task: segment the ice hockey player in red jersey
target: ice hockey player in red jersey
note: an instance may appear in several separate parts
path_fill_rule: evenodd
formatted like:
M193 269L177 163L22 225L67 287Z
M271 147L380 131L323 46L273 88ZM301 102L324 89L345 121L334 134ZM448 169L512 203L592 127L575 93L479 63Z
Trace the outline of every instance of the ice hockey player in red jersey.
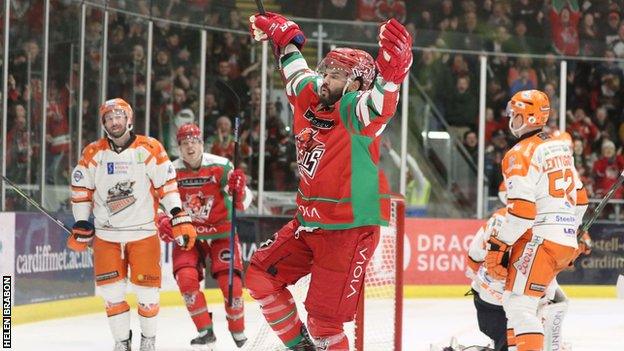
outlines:
M293 129L296 140L296 156L300 178L296 217L281 229L253 255L246 276L246 285L252 297L257 300L268 323L285 345L292 350L348 350L349 343L343 329L343 323L353 320L363 283L362 276L379 240L379 226L387 223L389 208L387 186L378 168L380 135L395 112L399 95L399 85L407 74L412 63L411 36L398 21L392 19L380 25L379 36L380 49L376 60L362 50L347 48L335 48L321 61L316 72L309 69L301 51L306 38L297 24L276 13L254 14L250 19L250 29L255 40L271 40L278 53L287 96L294 113ZM293 297L286 287L310 273L311 281L305 304L308 313L306 330L298 316Z
M156 317L159 311L159 290L161 282L160 249L155 222L157 208L161 204L172 217L172 235L184 250L190 250L194 245L196 233L189 216L183 211L177 186L175 170L162 145L156 139L132 133L133 112L129 104L122 99L116 98L107 101L99 107L99 117L107 136L88 145L72 174L72 211L76 221L67 242L69 249L82 252L93 241L95 279L99 294L103 297L110 327L115 343L115 351L131 350L130 308L125 298L128 278L137 296L139 317L141 329L141 351L155 351ZM93 212L94 224L88 221Z
M224 298L228 297L228 272L231 255L229 250L231 225L230 218L232 202L231 194L236 192L236 208L242 210L248 207L252 200L252 193L246 186L245 175L242 170L234 169L230 161L226 158L204 152L203 141L199 127L194 124L185 124L178 129L177 137L181 158L173 162L183 207L190 216L198 234L197 241L194 249L186 251L174 246L173 253L173 273L190 315L200 335L191 340L191 345L198 350L211 350L216 342L211 316L208 311L204 294L199 290L207 258L211 261L211 273L222 291ZM226 299L225 306L228 328L237 346L241 348L247 339L244 333L244 314L242 294L242 262L237 238L236 238L234 257L233 306L229 306ZM169 218L161 212L158 223L160 237L167 242L173 240Z

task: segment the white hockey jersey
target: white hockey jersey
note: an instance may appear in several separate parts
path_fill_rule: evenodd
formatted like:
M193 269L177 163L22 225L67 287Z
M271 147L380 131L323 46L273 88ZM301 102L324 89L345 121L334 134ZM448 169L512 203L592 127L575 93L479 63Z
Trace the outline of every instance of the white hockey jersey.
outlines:
M580 223L588 201L585 191L575 168L569 134L564 133L557 135L540 132L522 139L506 153L502 163L502 169L507 192L507 216L501 228L498 238L508 244L513 244L527 229L532 229L533 234L561 245L577 248L577 229Z
M75 220L87 220L93 211L95 219L96 235L103 240L114 242L125 242L141 240L156 233L155 218L159 203L163 204L167 212L176 207L182 208L176 181L176 172L163 147L156 139L139 135L133 135L130 145L122 151L118 153L112 149L107 138L103 138L87 146L72 174L72 209Z

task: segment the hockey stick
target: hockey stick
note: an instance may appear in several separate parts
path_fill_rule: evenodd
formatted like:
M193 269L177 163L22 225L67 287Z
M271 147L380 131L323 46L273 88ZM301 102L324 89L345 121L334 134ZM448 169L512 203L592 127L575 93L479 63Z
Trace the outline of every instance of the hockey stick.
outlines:
M235 257L234 252L234 246L236 231L236 209L237 195L234 190L232 193L231 220L231 227L229 239L230 239L229 245L230 257L228 269L228 304L231 308L233 300L233 289L234 267L234 261ZM226 92L232 96L235 103L234 143L233 168L236 169L239 156L239 135L240 121L241 103L240 98L236 92L227 84L220 80L216 82L224 87Z
M22 191L19 187L6 177L3 175L1 175L2 179L21 196L30 204L50 219L67 233L71 235L71 231L63 222L56 218L45 209L33 199L28 195Z
M594 210L590 218L584 223L580 227L577 236L580 240L582 233L588 230L594 223L610 199L612 199L615 194L615 192L624 182L624 170L619 175L615 183L611 187L605 196Z

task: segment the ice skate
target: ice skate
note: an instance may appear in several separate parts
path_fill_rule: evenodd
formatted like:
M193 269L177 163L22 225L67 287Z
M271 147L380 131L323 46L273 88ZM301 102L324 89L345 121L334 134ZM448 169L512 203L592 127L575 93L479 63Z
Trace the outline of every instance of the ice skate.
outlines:
M132 334L131 330L128 339L121 341L116 341L115 344L113 351L131 351Z
M208 329L208 330L201 332L196 338L192 339L190 343L194 350L203 351L212 351L216 343L216 337L212 329Z
M155 351L155 336L151 337L146 337L142 335L141 336L140 351Z
M246 343L248 339L247 338L244 333L245 332L231 332L232 337L237 347L240 348Z

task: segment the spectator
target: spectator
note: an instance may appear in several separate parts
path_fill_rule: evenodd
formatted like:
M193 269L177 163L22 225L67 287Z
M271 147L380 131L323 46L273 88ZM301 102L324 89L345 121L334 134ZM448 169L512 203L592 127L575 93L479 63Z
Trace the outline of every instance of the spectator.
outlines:
M46 142L47 140L46 150L48 154L47 160L46 181L49 184L64 185L70 184L68 182L70 170L69 155L71 141L69 131L69 122L65 111L55 100L50 99L46 112L47 116L46 121ZM50 92L55 91L51 88Z
M600 136L598 128L594 124L582 108L578 108L574 111L574 115L568 109L567 114L569 121L567 132L573 136L577 136L582 139L584 143L586 148L586 152L591 152L591 145L598 140Z
M213 154L225 157L233 161L234 149L234 142L232 132L232 124L228 116L222 116L216 120L216 135L208 136L207 141L206 139L207 149ZM247 137L249 134L249 130L241 132L240 139L241 140L240 151L242 156L247 157L250 155L251 149L246 142Z
M443 100L444 95L448 93L452 88L453 82L453 78L448 67L441 62L437 53L435 53L431 50L423 50L420 61L418 65L415 65L416 71L415 75L424 90L434 101L438 103Z
M598 54L601 50L601 34L596 24L592 13L586 13L583 18L583 22L582 22L579 35L580 37L580 44L581 54L587 56L594 56Z
M601 157L593 163L593 173L595 182L595 186L594 190L597 197L603 197L610 188L616 181L619 175L624 169L624 157L621 155L616 155L615 144L609 140L605 140L602 145L601 150ZM622 191L621 187L618 187L615 194L614 199L622 199Z
M516 24L520 21L524 23L530 36L536 36L541 35L540 30L540 26L538 22L539 7L535 3L530 0L520 0L512 2L512 12L514 16L513 19Z
M558 82L560 73L560 66L557 61L555 55L551 53L547 53L545 59L538 69L538 79L541 84L545 84L551 82ZM551 106L553 105L551 102Z
M621 59L624 58L624 23L620 23L620 25L618 29L618 36L612 41L611 42L609 46L612 51L614 52L615 56Z
M512 23L511 21L505 12L505 5L500 1L496 1L493 5L491 14L487 22L488 26L493 29L502 26L506 27L508 29L510 28Z
M602 32L605 39L604 39L606 46L610 46L612 42L616 40L619 36L620 18L620 13L617 11L613 11L608 14L606 28Z
M463 145L472 160L476 164L478 161L478 153L479 149L478 144L478 138L476 132L469 130L464 133L463 138Z
M524 21L520 20L517 20L514 25L514 36L505 42L504 49L505 52L516 53L532 53L533 49L526 36L527 32L527 27Z
M376 8L375 9L376 0L357 0L357 19L363 21L377 21L377 16L375 12Z
M37 157L37 147L35 135L32 130L29 136L27 129L27 122L25 105L17 104L13 106L12 112L9 116L13 122L13 126L8 132L6 141L7 147L7 156L6 163L11 166L7 168L7 177L14 182L24 184L31 184L34 180L34 172L38 168L36 164L36 160L32 160L33 156ZM32 167L28 174L28 163L31 162Z
M401 0L375 0L375 13L377 21L384 21L389 19L394 18L400 22L404 23L406 19L406 8L405 1Z
M355 3L354 1L342 0L321 0L321 18L335 19L346 20L354 20L356 12Z
M538 82L537 73L532 66L532 59L526 56L522 56L517 59L515 65L509 68L507 78L507 82L510 88L511 88L518 79L522 79L522 83L534 87L538 87ZM526 70L523 77L522 70Z
M483 36L477 32L477 16L475 12L469 12L464 15L464 28L462 37L463 39L460 43L459 48L461 49L478 51L483 50L484 46Z
M456 86L454 90L448 96L446 116L447 122L453 127L458 128L456 131L456 137L462 136L466 129L474 129L478 111L478 102L475 96L469 91L470 83L470 79L466 76L462 76L457 79Z
M205 118L203 135L205 136L214 134L215 129L214 129L217 119L223 114L219 108L214 92L208 91L205 96L205 102L204 118Z
M506 119L501 119L503 118L496 119L496 115L493 109L488 107L486 108L485 137L486 146L490 143L492 135L499 130L504 130L507 128ZM500 116L500 112L498 115Z
M604 107L600 107L595 110L595 114L594 123L597 128L600 132L600 136L596 143L595 142L592 149L598 149L598 146L602 144L605 140L609 140L613 141L617 140L617 136L616 129L613 123L609 118L607 111Z
M522 68L520 72L520 76L516 80L511 83L510 90L510 96L512 96L516 93L523 90L531 90L536 88L535 84L530 80L530 74L528 68Z
M484 172L488 179L489 183L489 194L496 194L498 191L498 187L503 179L502 176L501 166L502 160L509 147L506 134L503 130L499 130L494 132L491 138L492 144L487 147L485 158L485 168Z
M580 18L580 12L577 0L569 0L570 6L563 5L563 1L559 0L560 1L553 1L550 11L551 36L554 48L559 54L573 56L578 54L580 46L578 30L578 26Z

